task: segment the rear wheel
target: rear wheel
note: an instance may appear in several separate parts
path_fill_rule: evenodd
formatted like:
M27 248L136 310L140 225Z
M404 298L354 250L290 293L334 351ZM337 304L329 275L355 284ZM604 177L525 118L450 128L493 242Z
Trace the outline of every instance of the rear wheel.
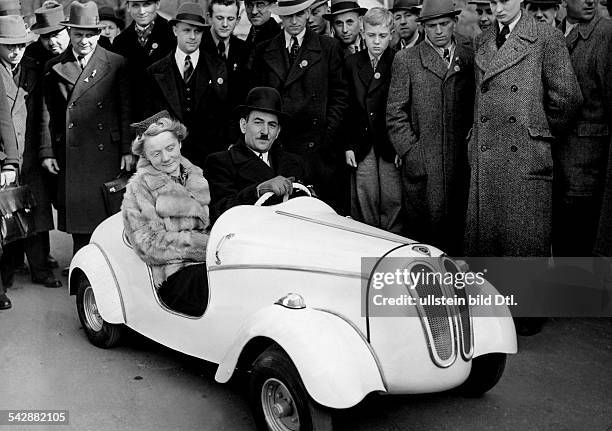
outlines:
M472 369L467 379L458 389L463 396L472 397L479 397L494 387L499 381L504 371L507 357L506 353L491 353L477 357L472 360Z
M297 370L288 355L277 345L273 345L262 353L253 363L249 385L249 397L258 431L332 431L332 426L331 412L311 399L305 388Z
M93 289L88 279L84 275L79 281L76 299L76 302L79 318L86 334L91 343L98 347L105 348L109 348L114 346L119 342L123 329L123 325L111 324L103 320L98 310Z

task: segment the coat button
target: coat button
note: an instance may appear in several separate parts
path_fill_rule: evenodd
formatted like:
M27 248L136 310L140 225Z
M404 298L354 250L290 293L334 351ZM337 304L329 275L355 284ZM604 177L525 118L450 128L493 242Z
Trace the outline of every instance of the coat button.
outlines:
M97 147L99 151L103 151L104 147L104 146L103 144L99 144Z
M313 148L315 144L313 143L315 142L309 142L308 145L309 148Z
M186 111L189 112L191 111L191 108L190 107L186 107Z
M100 123L98 123L97 126L98 130L103 130L103 125Z
M481 121L482 123L486 123L489 119L489 118L485 116L481 116Z
M516 85L512 85L511 88L511 92L514 92L518 91L518 87Z
M186 91L188 94L191 90L191 88L189 87L188 88L187 86Z
M511 123L515 123L516 122L516 118L514 116L510 116L512 117L509 117L508 121Z
M374 118L375 114L374 112L370 112L369 114L372 118L373 116Z
M74 122L73 124L72 122L68 124L68 128L71 129L74 127Z
M315 117L312 121L313 126L317 126L318 122L318 119L316 118Z
M489 88L490 87L486 84L483 84L481 87L481 93L483 93L483 94L487 92L488 92Z
M513 144L510 148L510 149L512 152L516 152L518 149L518 147L514 145Z
M484 152L488 150L489 149L486 145L482 145L481 147L481 151Z

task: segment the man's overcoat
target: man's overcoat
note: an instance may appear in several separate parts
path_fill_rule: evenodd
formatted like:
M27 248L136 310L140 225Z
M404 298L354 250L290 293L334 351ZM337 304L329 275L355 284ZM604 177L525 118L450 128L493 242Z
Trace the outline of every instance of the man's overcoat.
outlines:
M571 65L563 34L553 27L539 23L524 13L500 49L496 45L497 25L479 36L476 42L476 99L473 131L468 146L471 174L466 233L467 254L475 256L549 256L550 249L553 164L551 147L582 103L580 89Z
M52 144L41 147L40 158L56 158L59 164L58 185L58 228L69 233L90 234L106 216L101 187L103 183L112 179L119 173L121 156L130 153L129 121L130 117L129 95L130 90L126 73L126 61L123 57L98 46L83 71L70 48L47 63L43 79L45 106L48 111Z
M459 253L463 237L467 191L469 176L466 152L466 139L472 123L474 95L474 53L467 45L457 43L450 67L431 45L425 42L397 53L394 60L386 114L389 137L398 154L402 156L402 176L407 232L408 236L420 241L432 243L450 253Z

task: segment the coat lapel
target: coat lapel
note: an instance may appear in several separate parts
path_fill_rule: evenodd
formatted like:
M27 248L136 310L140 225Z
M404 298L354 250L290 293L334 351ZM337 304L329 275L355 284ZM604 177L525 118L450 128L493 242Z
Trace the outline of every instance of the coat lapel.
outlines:
M468 64L469 53L467 47L460 44L456 44L455 50L451 65L450 65L445 76L445 81L449 79L454 75L461 72L464 67Z
M219 100L225 100L227 93L227 70L224 59L217 55L211 55L206 51L201 49L197 67L198 71L196 75L196 107L204 99L204 95L210 85L218 95Z
M154 73L154 78L175 115L180 116L182 113L182 109L179 96L180 90L177 86L177 82L176 77L181 75L174 60L174 51L172 51L160 61L159 72Z
M229 151L232 161L238 172L238 176L253 184L258 183L265 179L271 178L274 176L274 172L270 166L260 159L251 151L247 148L242 140L240 143L231 147ZM270 154L273 166L278 166L278 160L274 160L274 151Z
M525 57L530 54L534 43L537 39L537 32L535 20L527 15L526 12L522 11L522 16L514 29L506 41L493 57L489 66L485 68L485 74L483 78L483 82L504 71L520 61Z
M284 34L282 31L277 35L276 35L268 45L266 50L263 55L263 58L270 67L279 77L282 82L285 79L287 72L285 61L284 50L286 51L285 44Z
M97 46L87 65L80 75L76 82L70 97L70 102L76 101L80 96L105 78L107 71L110 67L106 54L106 52L102 47ZM78 67L75 60L75 65Z
M446 63L435 50L432 46L425 42L418 45L419 52L421 60L423 67L429 70L437 76L442 80L443 80L447 73L448 68Z
M52 66L52 70L56 73L62 78L69 83L71 87L75 85L78 79L81 74L82 70L78 64L73 54L71 49L66 49L60 56L59 61Z
M289 86L294 82L301 78L302 75L310 68L321 60L321 52L322 50L317 35L308 29L307 29L297 58L290 69L285 83L285 87ZM282 32L280 36L284 36Z
M478 67L484 73L490 65L493 58L497 52L496 41L495 43L496 35L495 26L491 26L485 33L478 37L475 55L475 62Z
M358 60L357 64L358 70L358 75L362 83L364 88L369 88L374 72L371 65L367 51L365 52L361 52L358 54Z

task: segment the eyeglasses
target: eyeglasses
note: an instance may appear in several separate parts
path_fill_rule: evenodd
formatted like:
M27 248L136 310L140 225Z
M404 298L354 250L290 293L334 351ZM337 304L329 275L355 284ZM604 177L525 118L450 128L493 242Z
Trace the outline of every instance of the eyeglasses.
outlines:
M256 1L252 2L248 0L245 4L246 9L253 9L255 8L260 9L264 9L270 6L271 4L270 2L266 1Z

